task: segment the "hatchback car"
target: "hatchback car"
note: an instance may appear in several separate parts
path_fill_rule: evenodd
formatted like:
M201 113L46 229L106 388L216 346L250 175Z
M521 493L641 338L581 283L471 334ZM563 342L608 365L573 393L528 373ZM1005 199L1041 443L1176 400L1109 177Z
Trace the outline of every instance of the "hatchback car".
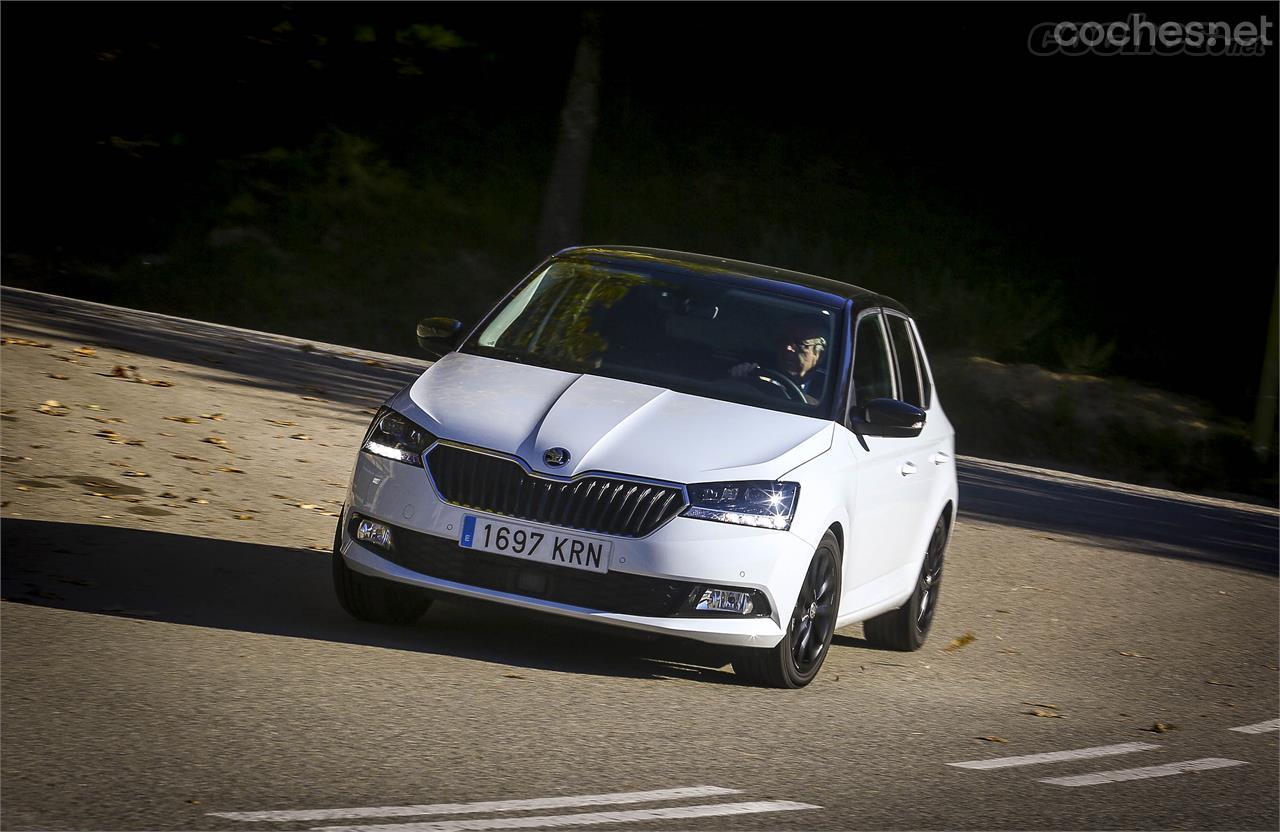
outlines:
M355 617L388 623L413 622L436 597L461 596L728 647L735 672L765 686L801 687L816 677L837 628L861 621L871 645L913 651L924 642L937 608L944 555L957 504L953 429L943 412L915 324L902 304L842 282L744 262L648 248L576 247L545 260L469 332L458 320L428 317L418 325L419 341L441 357L378 412L362 443L336 535L333 565L337 599Z

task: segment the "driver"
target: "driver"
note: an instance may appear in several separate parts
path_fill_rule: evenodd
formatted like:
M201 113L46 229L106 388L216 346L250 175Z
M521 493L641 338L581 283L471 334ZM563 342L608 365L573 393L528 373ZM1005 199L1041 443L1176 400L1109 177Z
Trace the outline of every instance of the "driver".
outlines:
M775 351L774 367L764 368L757 362L743 362L732 367L728 373L735 378L745 378L758 371L771 369L789 377L804 394L806 403L817 404L825 379L825 372L819 368L827 346L826 327L820 321L806 320L791 321Z

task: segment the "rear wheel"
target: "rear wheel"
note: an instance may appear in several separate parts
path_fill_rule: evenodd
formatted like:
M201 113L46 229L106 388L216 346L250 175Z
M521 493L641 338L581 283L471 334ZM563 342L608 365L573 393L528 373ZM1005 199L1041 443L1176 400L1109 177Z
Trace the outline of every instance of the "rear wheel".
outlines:
M833 637L840 596L841 575L839 543L829 530L824 536L810 563L785 635L774 648L746 648L733 659L733 667L736 674L753 683L770 687L797 688L805 686L815 678L824 661Z
M945 515L938 520L929 542L915 588L909 599L899 608L864 621L864 635L868 643L874 647L902 651L918 650L925 642L937 608L942 578L944 557L949 535Z
M362 574L348 567L341 551L341 519L335 534L332 565L334 587L338 601L345 611L357 619L385 624L402 625L413 623L425 613L433 601L421 591L409 586Z

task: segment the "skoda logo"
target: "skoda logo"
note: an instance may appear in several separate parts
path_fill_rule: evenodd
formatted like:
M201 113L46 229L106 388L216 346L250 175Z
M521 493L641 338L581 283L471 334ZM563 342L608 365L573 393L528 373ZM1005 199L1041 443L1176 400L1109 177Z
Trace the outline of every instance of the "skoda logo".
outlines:
M568 450L561 447L554 447L545 451L543 458L545 463L549 466L554 467L560 467L566 464L570 458L570 454Z

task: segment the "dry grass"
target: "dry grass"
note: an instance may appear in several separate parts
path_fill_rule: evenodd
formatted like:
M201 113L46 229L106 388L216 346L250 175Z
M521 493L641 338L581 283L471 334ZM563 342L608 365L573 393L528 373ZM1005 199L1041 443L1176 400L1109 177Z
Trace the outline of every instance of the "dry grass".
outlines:
M1050 467L1143 484L1218 495L1246 495L1274 501L1277 493L1276 460L1259 461L1251 452L1247 425L1223 416L1205 402L1120 379L1078 373L1056 372L1031 364L1004 364L974 355L952 354L934 357L933 367L941 399L957 431L957 448L962 453Z

